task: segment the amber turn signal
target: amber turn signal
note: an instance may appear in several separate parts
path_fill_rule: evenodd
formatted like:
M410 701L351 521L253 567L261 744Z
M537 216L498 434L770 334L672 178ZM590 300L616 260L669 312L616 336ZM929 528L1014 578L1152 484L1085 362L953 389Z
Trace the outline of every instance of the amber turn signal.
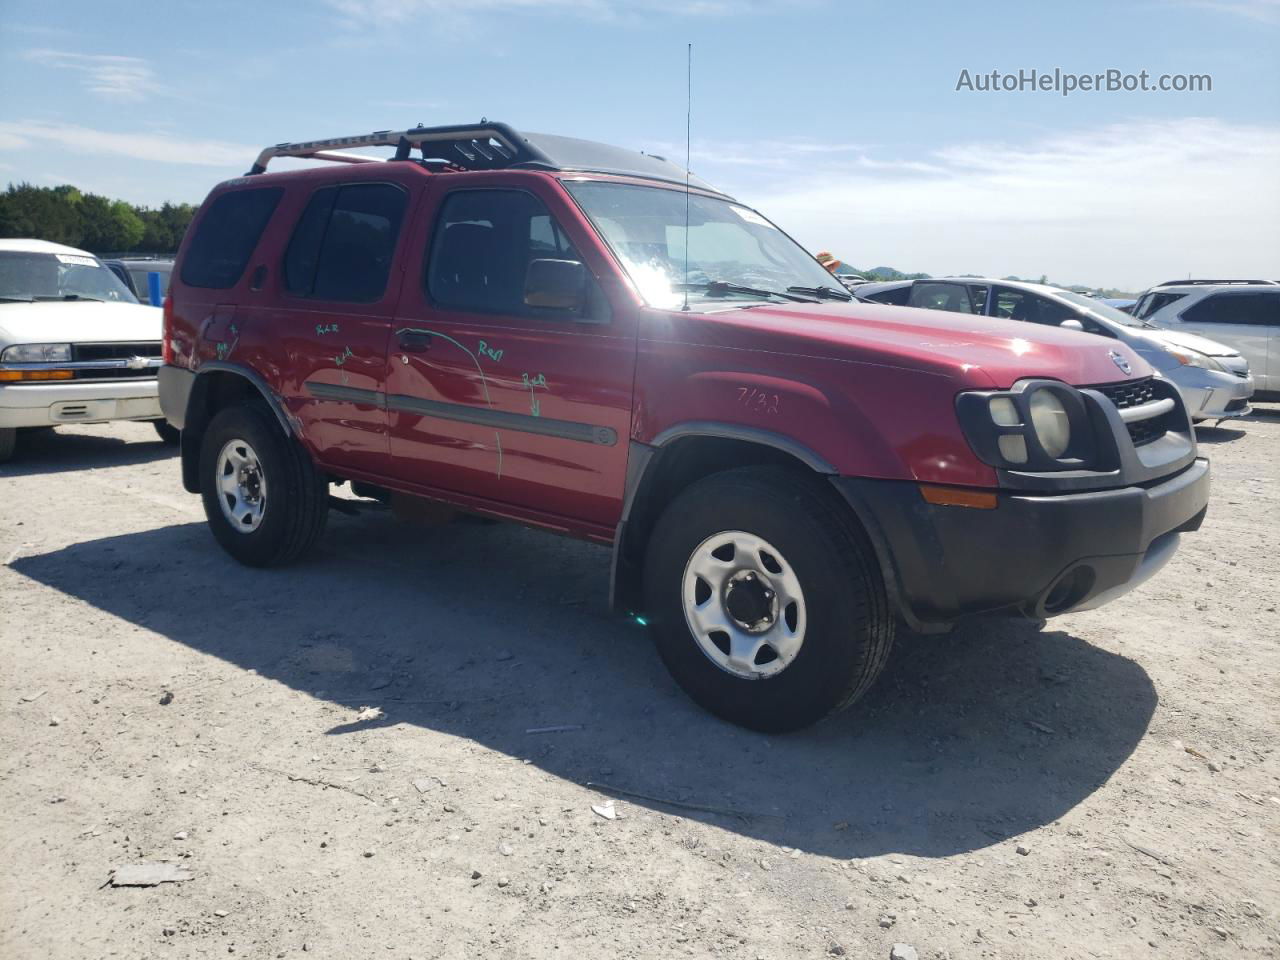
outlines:
M38 371L20 370L0 370L0 382L35 381L62 380L73 379L74 373L70 370L42 370Z
M983 509L995 509L998 504L996 493L992 492L958 487L920 484L919 489L926 502L937 505L956 506Z

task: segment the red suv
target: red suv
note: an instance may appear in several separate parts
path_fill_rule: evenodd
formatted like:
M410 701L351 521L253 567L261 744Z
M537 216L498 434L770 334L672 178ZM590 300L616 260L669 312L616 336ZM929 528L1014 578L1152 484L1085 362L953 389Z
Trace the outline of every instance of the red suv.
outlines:
M772 222L656 156L488 123L282 145L264 150L249 174L215 187L181 245L166 306L161 395L165 417L182 431L183 485L201 496L215 539L241 563L265 566L295 560L318 540L329 505L328 485L348 481L357 496L435 501L612 546L612 604L652 624L659 652L679 683L701 705L735 722L770 732L799 728L856 700L882 670L899 620L916 631L941 630L966 615L999 611L1035 620L1108 602L1155 572L1206 513L1209 476L1178 393L1125 346L1076 332L860 303ZM331 161L275 174L264 169L278 155ZM348 148L392 147L385 160Z

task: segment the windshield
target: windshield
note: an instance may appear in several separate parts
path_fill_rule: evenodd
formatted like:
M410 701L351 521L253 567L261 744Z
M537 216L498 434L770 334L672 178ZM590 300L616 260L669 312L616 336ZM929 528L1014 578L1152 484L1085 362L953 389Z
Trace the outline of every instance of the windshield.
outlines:
M686 282L686 194L676 190L597 181L568 181L564 184L617 256L649 305L668 309L680 307L687 293L690 302L731 297L760 301L772 293L785 297L789 288L829 288L843 292L843 286L798 245L760 215L743 206L696 194L688 194L688 266Z
M1086 308L1097 316L1120 324L1129 327L1140 328L1150 326L1121 311L1094 298L1071 292L1056 292L1056 296L1072 303Z
M2 251L0 255L0 301L23 301L81 299L134 303L138 302L117 276L94 257L81 255Z

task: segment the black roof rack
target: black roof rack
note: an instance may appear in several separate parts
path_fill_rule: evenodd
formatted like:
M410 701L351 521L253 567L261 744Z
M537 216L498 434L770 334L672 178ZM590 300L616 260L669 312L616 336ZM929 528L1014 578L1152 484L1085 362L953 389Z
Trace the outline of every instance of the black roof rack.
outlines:
M618 174L680 184L687 182L699 189L720 193L662 157L601 143L555 135L518 132L507 124L487 121L477 124L412 128L401 131L384 130L366 134L302 142L282 143L262 150L247 175L263 174L274 157L295 157L346 163L401 161L420 162L435 170L459 170L534 169ZM344 151L367 147L394 147L394 154L388 158ZM410 156L417 149L419 158Z
M1225 279L1188 279L1163 282L1156 287L1212 285L1279 285L1280 281L1260 279L1229 280Z

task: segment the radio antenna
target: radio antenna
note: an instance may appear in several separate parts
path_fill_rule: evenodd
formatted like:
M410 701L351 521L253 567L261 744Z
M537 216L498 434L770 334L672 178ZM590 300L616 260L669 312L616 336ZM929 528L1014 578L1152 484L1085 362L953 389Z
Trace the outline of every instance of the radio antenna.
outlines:
M689 288L689 272L688 268L689 256L690 200L691 126L692 66L692 45L690 41L687 45L687 99L686 122L686 209L684 237L684 281L683 285L684 299L682 310L687 312L689 308L688 298Z

